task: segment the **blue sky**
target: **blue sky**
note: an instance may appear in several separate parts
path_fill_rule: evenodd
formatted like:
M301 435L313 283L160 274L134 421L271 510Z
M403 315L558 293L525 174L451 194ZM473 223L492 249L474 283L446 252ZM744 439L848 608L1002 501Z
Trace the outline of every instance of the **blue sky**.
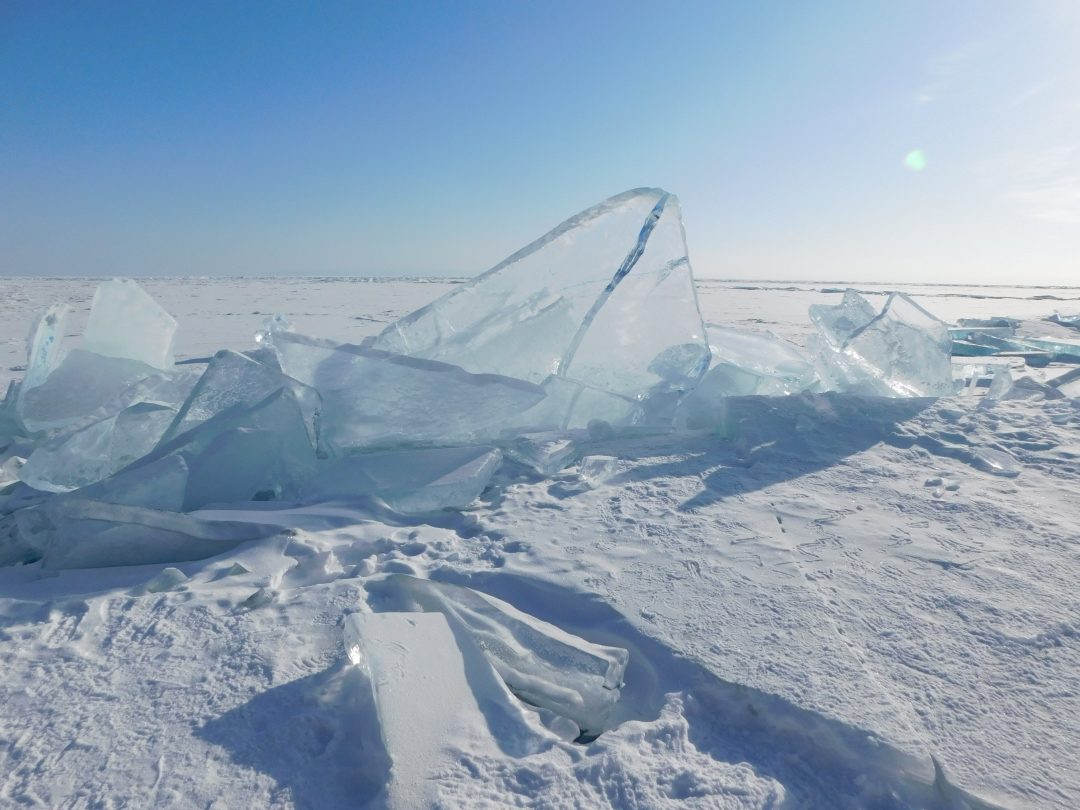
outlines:
M584 207L633 186L660 185L681 197L692 261L702 277L1080 284L1080 4L1069 0L722 2L235 3L10 0L0 5L0 273L11 275L429 275L478 273Z

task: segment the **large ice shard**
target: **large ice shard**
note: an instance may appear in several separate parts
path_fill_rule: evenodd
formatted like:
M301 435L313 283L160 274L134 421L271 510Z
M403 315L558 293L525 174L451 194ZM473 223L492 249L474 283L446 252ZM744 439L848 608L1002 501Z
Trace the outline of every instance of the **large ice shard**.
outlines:
M30 456L21 473L21 480L44 491L61 492L84 487L108 477L151 451L177 413L172 406L154 402L139 402L72 433L63 435L39 445Z
M463 508L475 500L487 485L503 457L499 450L488 446L472 447L398 450L350 456L329 463L304 486L300 499L308 502L352 499L365 496L377 496L394 510L408 514L431 512L447 508Z
M866 315L873 312L865 301L850 291L838 307L811 306L811 317L819 327L821 339L818 343L823 377L839 389L861 394L894 397L945 396L955 393L951 362L951 338L946 325L902 293L891 293L881 313L866 320Z
M83 336L82 349L101 355L138 361L159 369L171 369L174 362L172 346L177 326L176 320L168 313L134 281L129 279L112 279L99 285L94 296L89 319Z
M545 423L552 420L547 412L554 405L561 407L552 424L533 424L534 428L584 426L591 418L626 423L651 416L662 417L671 408L644 405L649 398L672 399L693 387L707 367L709 355L693 282L677 198L659 189L636 189L612 198L577 215L485 273L386 328L375 341L378 349L456 364L469 371L497 373L540 384L554 376L573 394L554 397L542 405ZM642 408L624 406L642 402Z
M410 444L452 444L488 440L497 435L504 422L544 399L544 389L532 383L494 374L472 374L446 363L399 355L361 345L340 344L308 337L286 330L273 330L271 338L285 374L317 390L322 399L321 436L330 450L335 452Z
M575 722L583 734L594 735L605 730L608 716L619 696L629 655L626 649L593 644L529 615L498 599L468 588L394 573L381 582L371 582L370 590L395 600L399 608L444 613L453 628L467 631L511 690L526 702L552 711Z
M251 407L282 387L291 390L300 406L313 445L317 445L320 399L316 390L286 376L273 368L236 352L224 349L215 354L162 438L165 443L227 409L240 405Z

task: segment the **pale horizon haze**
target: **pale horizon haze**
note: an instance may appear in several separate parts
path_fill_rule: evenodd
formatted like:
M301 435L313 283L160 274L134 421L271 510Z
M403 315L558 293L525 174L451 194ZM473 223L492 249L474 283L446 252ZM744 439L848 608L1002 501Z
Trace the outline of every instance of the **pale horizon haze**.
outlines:
M312 275L467 276L481 272L578 211L628 188L658 185L680 196L695 274L707 278L1048 285L1080 285L1080 4L1069 0L912 2L703 2L237 3L11 2L0 7L0 276Z

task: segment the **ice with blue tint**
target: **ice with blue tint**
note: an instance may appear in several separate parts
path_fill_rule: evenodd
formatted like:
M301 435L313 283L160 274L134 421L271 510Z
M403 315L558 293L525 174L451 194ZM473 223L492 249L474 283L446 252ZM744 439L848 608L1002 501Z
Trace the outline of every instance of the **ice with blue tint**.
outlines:
M21 392L17 405L19 417L30 432L73 430L108 417L137 402L152 401L176 407L183 401L199 375L190 371L161 371L137 360L109 357L80 349L73 349L39 386Z
M166 404L151 402L139 402L83 428L40 444L30 456L20 475L22 480L38 489L57 492L67 491L86 486L108 477L151 451L175 416L176 409Z
M286 376L272 367L231 350L221 350L214 355L161 440L167 442L229 408L253 406L280 388L288 388L294 395L304 415L304 421L313 445L318 445L318 430L321 399L315 390Z
M177 327L177 321L135 282L129 279L112 279L99 285L94 296L89 318L80 348L103 356L135 360L158 369L171 369L174 363L173 342Z
M506 443L505 448L507 455L516 461L523 464L544 476L548 476L558 472L572 463L580 452L572 438L556 432L539 432L519 435Z
M282 387L251 407L233 406L167 442L162 443L128 469L134 470L171 455L181 455L188 469L182 502L183 511L188 511L210 504L242 501L290 499L297 496L302 485L315 470L316 456L300 404L291 390Z
M26 391L40 385L64 358L64 346L63 341L67 316L70 312L70 307L65 304L55 304L37 316L30 331L27 344L27 369L22 381L22 390Z
M448 363L400 355L362 345L343 344L307 337L287 330L273 329L270 338L285 374L317 390L322 399L321 435L330 453L408 445L464 444L491 439L499 435L504 423L544 400L545 390L533 383L496 374L474 374Z
M710 325L707 330L712 359L711 367L695 392L713 396L754 395L781 396L800 392L813 388L818 381L814 366L794 347L769 334L760 334L718 326Z
M593 418L623 425L665 410L647 406L650 398L672 399L692 388L707 368L709 353L694 287L677 198L659 189L635 189L607 200L575 216L488 271L384 329L374 346L391 352L455 364L473 373L496 373L542 385L552 377L559 381L552 398L540 406L533 428L585 426Z
M395 450L349 456L325 464L305 485L300 499L307 502L345 500L374 496L384 501L392 510L408 514L428 513L448 508L464 508L478 498L491 479L502 459L501 451L490 446Z
M946 325L902 293L891 293L882 311L875 315L871 306L857 293L848 291L838 306L815 305L810 308L811 318L819 328L818 350L822 377L837 389L860 394L890 397L914 397L947 396L955 393L951 361L952 339Z
M274 525L203 519L197 516L62 496L40 505L21 510L0 521L0 564L41 559L44 569L64 569L153 564L198 559L221 553L245 541L274 534L281 530Z
M853 290L838 305L810 307L819 334L810 358L773 336L702 324L677 199L661 189L636 189L609 199L573 217L493 268L356 345L300 335L280 315L270 320L250 353L224 352L178 367L172 360L176 321L135 282L117 279L99 285L79 349L64 345L66 305L55 305L37 318L29 336L26 374L0 405L0 557L9 562L47 557L56 565L165 562L215 547L199 523L181 519L202 507L254 501L352 501L352 507L420 514L467 507L483 494L505 455L545 476L557 475L591 449L620 435L684 428L727 429L727 398L743 396L780 396L827 389L882 396L939 396L953 393L950 331L903 294L892 294L880 314ZM585 677L591 658L568 654L572 699L564 703L555 687L565 674L545 656L557 649L536 627L483 597L427 585L414 585L416 600L442 604L478 637L513 690L588 729L599 729L610 698ZM964 351L1022 349L1029 361L1080 358L1080 343L989 334L1016 324L999 319L963 324ZM589 456L559 484L567 490L601 485L618 471L614 456ZM1064 397L1071 389L1020 382L1006 391L999 380L987 402L1023 396ZM158 547L137 554L138 537Z

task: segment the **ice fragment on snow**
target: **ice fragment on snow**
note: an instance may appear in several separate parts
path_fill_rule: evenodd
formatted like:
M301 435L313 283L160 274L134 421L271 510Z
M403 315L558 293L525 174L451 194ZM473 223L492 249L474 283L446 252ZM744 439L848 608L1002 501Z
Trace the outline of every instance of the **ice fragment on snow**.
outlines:
M467 632L483 652L510 689L525 701L571 719L586 733L597 734L605 730L609 712L618 698L629 656L625 649L593 644L522 612L502 601L468 588L401 575L391 575L382 583L371 583L371 589L385 588L391 595L404 599L414 609L445 614L453 627Z
M19 414L28 431L35 432L84 427L91 422L107 418L128 406L138 402L149 401L178 406L188 394L198 375L188 371L162 372L138 361L107 357L76 348L68 353L41 385L22 392L18 402Z
M599 486L607 481L618 471L618 459L612 456L596 455L589 455L580 460L578 474L583 482L591 488Z
M1066 396L1059 388L1039 382L1028 376L1024 376L1015 381L999 398L1003 401L1014 400L1027 400L1036 401L1062 399Z
M181 571L174 567L167 567L146 583L143 587L144 592L149 593L159 593L173 590L189 580L189 578Z
M594 391L633 402L689 391L705 371L708 353L687 253L677 198L659 189L636 189L612 198L577 215L490 270L384 329L374 345L389 351L453 363L469 371L498 373L540 384L553 375L569 384L578 396L558 400L565 411L533 426L566 428L573 417L584 425L591 418L612 419L604 412L605 398L582 402L577 397ZM640 415L641 411L623 407L619 416L625 419Z
M1010 371L1006 368L1002 368L995 373L992 379L989 387L985 395L985 399L992 402L1004 398L1008 393L1012 387L1013 383Z
M282 387L251 407L233 406L171 440L160 444L149 454L128 468L132 471L170 455L181 455L189 469L184 492L183 509L189 511L208 504L250 500L291 499L297 496L303 483L314 471L316 459L302 411L295 395L287 388Z
M303 488L301 499L306 502L350 499L365 496L377 496L398 512L415 514L450 508L464 508L479 497L501 462L502 453L494 447L477 447L420 449L380 452L348 456L325 465Z
M83 336L82 349L105 356L135 360L159 369L171 369L174 363L172 347L177 325L177 321L135 282L129 279L114 279L100 284L95 293L87 326Z
M810 306L809 311L810 320L818 327L821 334L831 347L838 349L852 336L871 321L876 315L874 308L862 295L850 289L844 293L841 303L836 305L815 304Z
M1017 477L1021 471L1021 465L1009 453L991 448L978 446L973 448L972 453L974 466L990 474L1006 477Z
M519 435L505 445L507 455L544 476L548 476L558 472L573 462L578 450L572 439L560 434L551 432L540 432Z
M710 325L707 330L712 359L711 367L694 390L680 404L676 420L681 427L692 428L714 427L723 420L723 398L752 395L775 396L789 395L817 387L819 381L815 368L797 349L768 334L759 334Z

